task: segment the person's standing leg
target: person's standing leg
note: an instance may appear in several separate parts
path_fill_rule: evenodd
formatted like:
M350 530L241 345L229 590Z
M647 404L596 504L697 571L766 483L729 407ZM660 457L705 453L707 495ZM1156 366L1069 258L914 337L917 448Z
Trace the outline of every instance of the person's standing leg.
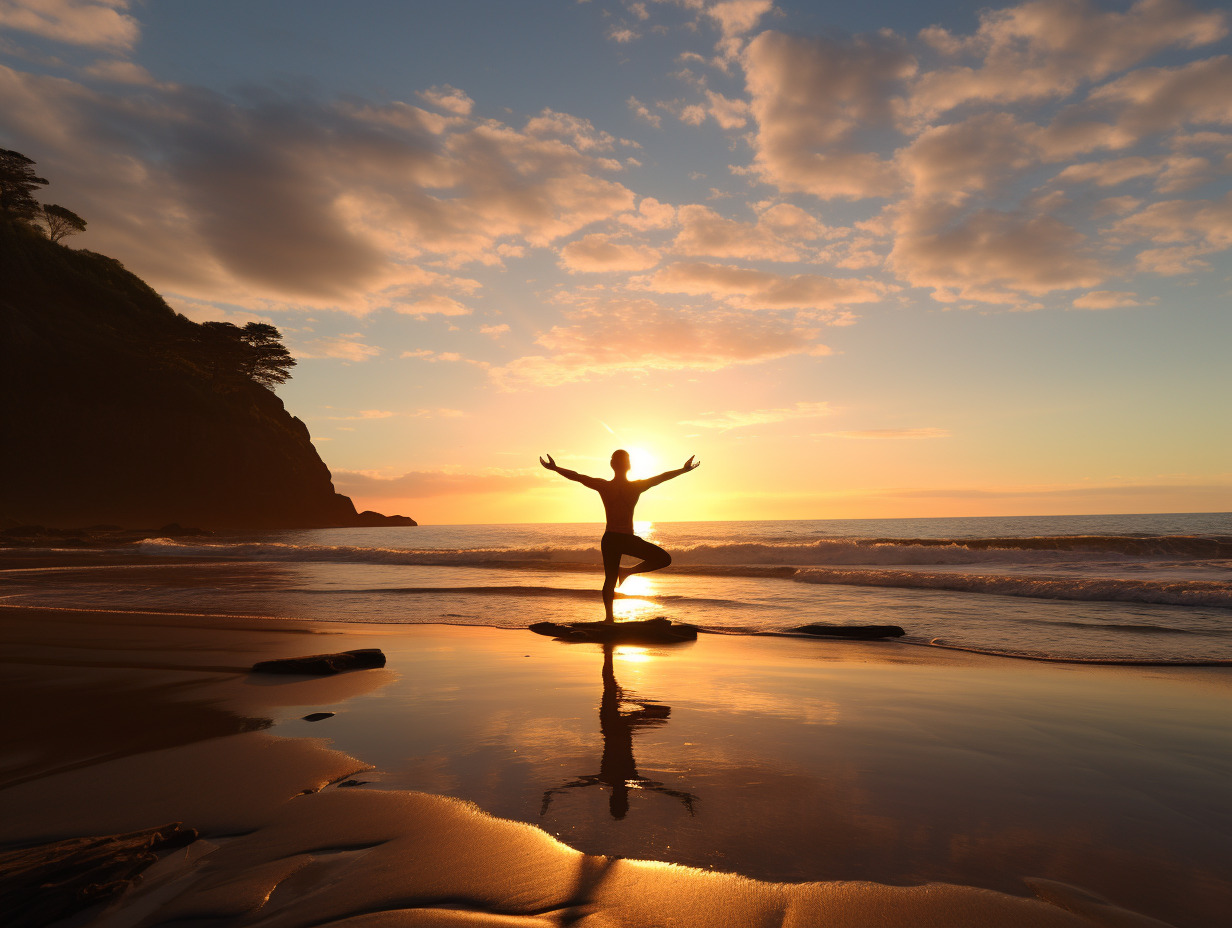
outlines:
M618 584L620 563L622 552L618 537L613 537L615 533L605 533L601 542L601 546L605 575L604 583L602 589L602 596L605 609L605 623L615 623L613 608L615 589Z

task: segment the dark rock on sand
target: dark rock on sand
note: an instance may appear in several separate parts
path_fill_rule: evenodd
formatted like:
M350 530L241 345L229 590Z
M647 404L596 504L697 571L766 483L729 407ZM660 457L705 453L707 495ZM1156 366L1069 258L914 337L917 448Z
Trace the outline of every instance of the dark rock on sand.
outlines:
M650 620L612 623L596 622L580 622L563 624L548 622L535 623L528 627L533 632L563 641L576 642L624 643L637 644L665 644L696 640L697 628L693 625L674 623L665 618L659 617Z
M6 928L38 928L68 917L88 907L113 898L140 880L140 873L158 860L155 852L182 847L198 839L196 830L173 823L156 828L124 834L77 838L0 853L0 908Z
M902 627L891 625L866 625L860 626L817 623L789 629L793 632L818 637L826 637L852 639L873 639L902 636L906 633Z
M302 720L312 722L323 720L334 716L336 714L332 712L316 712L302 717Z
M316 675L329 675L352 670L385 667L386 657L380 649L370 648L333 653L262 661L253 665L252 672L259 673Z

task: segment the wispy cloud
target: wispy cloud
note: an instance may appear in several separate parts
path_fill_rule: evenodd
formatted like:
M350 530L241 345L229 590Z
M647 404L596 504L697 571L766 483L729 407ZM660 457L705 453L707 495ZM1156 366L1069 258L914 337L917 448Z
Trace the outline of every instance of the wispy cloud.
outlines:
M542 478L537 474L513 471L457 472L441 470L414 471L391 477L381 476L371 472L347 470L333 470L333 480L336 488L345 495L382 499L421 499L434 497L477 494L512 493L542 484Z
M828 402L798 402L791 406L775 408L707 413L693 419L681 421L680 425L726 430L750 426L776 423L791 420L823 417L833 414Z
M307 341L295 346L294 353L296 357L303 359L331 358L358 362L370 360L381 353L381 348L363 342L359 333L319 338Z
M756 363L795 354L827 354L830 350L816 341L820 329L814 324L762 313L668 308L649 300L609 300L572 312L568 324L554 326L536 340L551 353L522 357L489 371L494 380L505 389L535 385L552 386L618 374L669 370L717 370L736 364Z
M473 99L463 91L450 85L446 84L432 87L427 90L418 92L417 95L428 104L460 116L468 116L472 111L474 104Z
M1136 293L1124 291L1095 290L1074 299L1072 304L1075 308L1097 310L1141 306L1142 302Z
M347 421L376 420L390 418L398 415L395 412L383 410L361 410L356 413L349 415L334 415L310 416L305 418L337 421Z
M951 432L945 429L937 428L887 428L883 429L871 429L827 432L822 434L826 437L863 440L868 439L874 440L923 439L947 438L951 436Z

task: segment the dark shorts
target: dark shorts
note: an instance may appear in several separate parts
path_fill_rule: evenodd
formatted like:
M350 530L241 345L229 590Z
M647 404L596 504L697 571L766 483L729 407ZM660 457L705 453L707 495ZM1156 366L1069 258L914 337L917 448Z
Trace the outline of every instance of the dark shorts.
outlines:
M670 563L670 557L664 549L635 535L620 532L606 531L602 537L601 544L605 573L613 577L619 568L621 555L627 555L645 560L662 559Z

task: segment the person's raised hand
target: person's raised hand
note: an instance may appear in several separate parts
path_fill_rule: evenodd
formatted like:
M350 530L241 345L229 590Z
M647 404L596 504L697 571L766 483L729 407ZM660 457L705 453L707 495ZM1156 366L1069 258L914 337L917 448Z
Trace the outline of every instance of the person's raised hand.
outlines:
M546 460L541 456L539 460L542 466L547 469L553 471L557 470L557 466L551 455L547 453Z
M700 466L700 461L695 461L695 456L691 456L685 463L683 467L684 472L688 472Z

